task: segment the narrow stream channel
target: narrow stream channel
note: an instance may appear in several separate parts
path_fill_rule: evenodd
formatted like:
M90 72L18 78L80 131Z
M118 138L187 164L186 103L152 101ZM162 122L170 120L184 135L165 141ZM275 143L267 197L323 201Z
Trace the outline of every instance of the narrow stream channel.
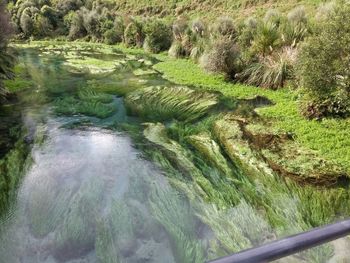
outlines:
M106 55L88 50L57 51L46 54L36 49L21 49L19 62L25 67L25 77L34 83L34 87L19 94L17 103L9 113L20 110L24 134L24 143L31 146L23 168L24 174L17 193L0 217L0 263L109 262L162 262L202 262L272 240L276 238L308 229L313 219L305 218L298 209L312 209L313 205L300 207L300 202L306 202L307 198L300 200L296 193L302 188L285 192L287 188L269 189L258 179L250 180L238 166L221 161L222 169L237 179L221 179L223 172L213 168L211 164L198 155L192 153L194 149L185 149L192 154L192 162L187 164L187 153L182 155L177 144L162 141L156 146L159 136L146 133L151 118L129 114L124 104L123 96L128 89L133 90L157 85L171 87L175 86L151 70L151 59L128 56L121 54ZM68 51L104 61L122 61L126 66L122 69L109 72L87 72L67 64ZM82 96L81 89L103 83L107 95L112 90L118 90L103 107L98 103L93 104L95 108L89 112L79 104L79 112L68 113L77 101L71 97ZM338 248L328 245L280 262L329 262ZM164 149L172 144L175 149L172 153L174 159L183 158L177 165L172 164L171 154L165 158ZM208 180L214 185L211 193L202 195L197 185L205 185ZM162 120L155 114L153 122L162 121L166 127L174 127L173 119ZM228 192L229 184L236 185L236 192ZM193 174L195 183L187 182L188 174ZM270 183L280 184L279 179L268 179ZM328 221L326 212L321 212L325 217L324 222ZM226 206L232 200L236 205ZM13 145L8 151L20 146ZM90 113L99 110L98 114Z

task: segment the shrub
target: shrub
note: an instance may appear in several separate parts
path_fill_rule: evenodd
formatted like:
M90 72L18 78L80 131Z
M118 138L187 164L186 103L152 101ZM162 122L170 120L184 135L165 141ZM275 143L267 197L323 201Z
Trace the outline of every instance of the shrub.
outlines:
M84 8L83 14L84 12L83 19L83 25L87 33L91 36L99 37L99 28L100 30L99 16L96 11L89 11L85 9Z
M154 53L158 53L162 51L168 50L171 45L172 39L172 34L171 29L168 25L163 22L159 20L154 20L146 25L145 30L145 32L146 36L144 44L145 49Z
M47 5L44 5L40 10L41 15L45 17L49 20L49 23L56 27L59 22L59 19L57 11L51 7Z
M61 14L61 16L65 16L67 14L72 11L75 11L79 9L83 6L83 1L79 0L58 0L56 3L56 10L58 10Z
M23 12L20 19L20 26L25 36L28 37L31 35L32 35L34 28L34 22L30 16L25 12Z
M282 19L280 12L274 9L269 9L266 13L264 17L264 21L265 23L269 23L273 24L277 27L278 27Z
M326 3L322 4L321 4L317 10L316 16L316 20L320 21L324 21L328 19L332 12L334 11L335 3L334 1Z
M306 24L307 22L307 18L304 6L298 6L289 12L287 16L289 21L294 24Z
M303 46L299 58L299 69L300 83L307 93L308 100L313 106L312 107L316 112L311 111L310 117L317 116L337 115L344 116L348 114L350 110L349 104L350 96L350 72L349 68L350 46L350 3L338 3L328 20L320 24L320 28L317 33L308 40ZM322 110L318 109L321 107L314 105L321 105Z
M141 22L136 20L132 20L126 27L124 34L124 38L125 44L129 47L142 47L145 37L143 26Z
M80 11L75 13L74 13L72 17L71 18L71 24L69 32L69 36L68 36L70 40L73 40L86 36L87 32L84 26L84 22L83 15Z
M294 23L287 20L281 25L280 30L281 37L282 43L283 45L288 46L296 47L301 41L303 41L308 34L308 28L306 24L302 23Z
M115 42L122 42L123 40L125 28L124 22L122 18L117 16L114 21L113 29L115 33L115 36L117 36L117 41Z
M236 30L233 22L232 19L231 19L227 17L219 17L214 25L212 34L213 33L215 36L222 37L227 37L231 39L235 38L236 36Z
M288 13L287 17L288 18L281 21L279 30L280 32L283 45L290 46L294 47L298 45L298 43L304 40L304 39L307 35L309 30L308 25L308 20L306 16L305 9L303 6L299 6L301 7L297 7Z
M272 52L279 44L280 37L279 33L278 28L275 23L269 22L259 23L252 44L252 49L253 53L262 54L260 55L264 56Z
M119 37L120 37L117 33L117 32L112 29L107 30L103 35L104 41L104 43L105 43L109 45L112 45L118 43Z
M189 28L187 19L183 17L179 18L173 23L173 24L172 28L174 39L178 41L182 41L182 40L186 34L186 33L188 29Z
M238 39L239 45L243 48L244 48L248 49L251 45L256 34L258 23L257 19L253 17L248 17L241 26L239 30Z
M293 74L293 67L295 59L295 49L286 49L274 55L260 58L261 59L246 66L243 71L236 75L237 79L249 85L259 86L265 88L276 89L285 86L286 81L292 78Z
M63 17L64 32L65 31L66 31L68 35L73 21L76 14L74 11L71 11Z
M2 81L9 78L13 77L13 71L12 71L14 60L13 56L10 55L7 48L7 44L8 40L10 37L12 32L12 28L10 24L10 17L6 11L5 6L5 5L0 2L0 26L1 24L0 31L0 101L4 98L7 93L7 91L3 85Z
M205 36L207 32L207 28L205 24L202 20L198 19L197 19L193 21L192 20L192 24L191 28L192 32L200 37L204 37Z
M51 33L53 29L53 27L49 19L40 14L39 14L35 16L33 26L33 35L35 36L42 37L49 36Z
M168 55L171 57L176 58L180 58L186 56L186 52L181 42L177 41L174 41L171 46L168 52Z
M210 72L217 73L221 73L227 76L234 76L237 70L239 54L240 54L237 46L230 40L226 38L221 38L214 41L210 47L206 50L200 59L200 65L206 70Z
M2 50L5 46L13 31L12 25L10 23L10 16L7 12L5 6L5 5L0 2L0 26L1 24L0 31L0 50Z

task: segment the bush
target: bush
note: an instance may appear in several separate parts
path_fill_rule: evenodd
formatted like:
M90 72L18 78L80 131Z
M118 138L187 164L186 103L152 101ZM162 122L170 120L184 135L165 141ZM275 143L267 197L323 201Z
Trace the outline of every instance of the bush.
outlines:
M205 37L205 36L207 32L207 28L205 24L202 20L198 19L197 19L192 22L192 26L191 28L192 32L200 37Z
M236 30L233 22L232 19L231 19L227 17L221 17L220 19L219 17L214 25L212 34L213 33L215 36L222 37L227 37L230 39L232 39L236 37Z
M9 78L13 77L13 73L12 68L13 68L14 60L13 56L10 55L7 48L7 44L8 40L10 37L12 32L12 28L10 24L10 17L6 11L5 6L5 5L0 2L0 26L1 24L0 31L0 101L4 98L7 93L7 91L3 85L2 81Z
M145 37L144 31L142 23L136 20L132 20L126 27L124 34L124 40L125 44L129 47L142 47Z
M226 38L221 38L214 41L210 47L206 50L200 59L200 65L206 70L210 72L217 73L221 73L229 77L233 77L237 71L238 67L238 62L240 53L237 46L230 40Z
M187 19L183 17L179 18L173 23L173 24L172 28L174 39L178 41L182 41L186 33L189 28Z
M257 19L256 19L253 17L248 17L240 27L239 30L238 39L239 45L243 48L248 49L251 45L256 34L258 23Z
M158 53L162 51L168 50L171 45L172 39L172 34L171 29L168 25L158 19L147 24L145 30L146 36L144 46L147 51L150 51L154 53Z
M97 39L100 35L99 34L100 25L99 20L99 16L96 11L89 11L85 9L84 8L83 14L84 12L83 19L83 25L88 35L97 37Z
M349 103L350 97L350 72L349 68L350 46L350 3L338 3L328 20L321 24L317 34L313 35L303 46L299 58L299 67L300 84L305 90L312 105L321 105L322 110L317 106L312 107L316 112L311 111L310 117L331 115L344 116L348 115L350 111Z
M263 56L270 54L275 48L279 46L280 35L278 29L278 28L275 23L269 22L262 22L264 23L259 23L252 44L252 52L256 54L260 54Z
M42 15L39 14L35 16L33 27L33 35L38 37L42 37L49 36L51 33L53 29L53 27L51 23L50 24L50 20Z
M34 28L34 22L30 16L25 12L23 12L20 19L20 26L22 30L23 34L24 32L25 37L28 37L32 35Z
M68 36L70 40L74 40L86 36L87 32L84 26L84 22L83 15L80 11L75 13L74 13L72 17L71 18L71 24L69 32L69 36Z
M168 52L168 55L171 57L176 58L180 58L186 56L186 51L183 46L181 42L177 41L174 41L171 46Z
M276 89L285 86L287 80L292 79L293 73L293 67L295 59L295 49L286 49L272 56L263 57L259 60L251 63L245 67L243 71L236 75L237 79L249 85L259 86L265 88Z
M114 21L113 29L115 32L115 36L119 36L117 38L117 42L123 42L125 27L125 25L123 19L120 17L116 17Z

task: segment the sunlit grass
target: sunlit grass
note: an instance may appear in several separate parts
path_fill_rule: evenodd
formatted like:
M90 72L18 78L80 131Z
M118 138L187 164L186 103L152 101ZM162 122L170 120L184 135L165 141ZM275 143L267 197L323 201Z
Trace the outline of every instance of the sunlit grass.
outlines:
M184 85L191 85L201 89L220 91L225 95L244 99L253 97L258 95L266 97L275 103L275 105L258 109L259 114L271 121L274 128L283 132L288 132L292 133L297 141L306 147L317 151L324 157L336 162L350 172L350 137L347 135L350 130L350 119L325 119L321 121L311 121L303 118L298 109L298 92L285 89L274 91L226 82L223 76L206 74L197 64L189 60L181 59L168 59L155 65L155 68L163 73L164 77L176 83Z

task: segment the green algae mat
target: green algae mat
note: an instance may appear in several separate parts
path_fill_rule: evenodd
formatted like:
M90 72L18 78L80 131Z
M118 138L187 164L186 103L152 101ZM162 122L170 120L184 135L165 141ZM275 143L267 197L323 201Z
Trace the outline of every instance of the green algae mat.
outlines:
M129 55L105 46L82 44L46 44L18 46L19 58L16 79L6 82L17 92L14 100L1 108L0 205L0 262L37 262L41 263L76 262L157 262L182 263L203 262L350 216L349 174L335 163L320 156L317 152L306 149L288 134L270 129L258 113L259 103L226 97L219 92L208 92L166 81L152 66L158 62L153 58L143 54ZM350 245L346 238L286 259L279 262L341 262Z

